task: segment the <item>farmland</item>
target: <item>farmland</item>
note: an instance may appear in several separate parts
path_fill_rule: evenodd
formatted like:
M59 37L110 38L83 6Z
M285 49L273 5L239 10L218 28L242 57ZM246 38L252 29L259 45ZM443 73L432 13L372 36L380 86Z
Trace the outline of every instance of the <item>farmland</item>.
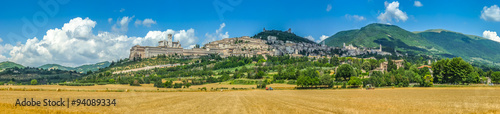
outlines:
M282 90L268 91L257 89L242 91L204 92L106 92L46 91L8 91L4 90L0 92L0 113L13 112L13 111L21 113L45 112L80 113L78 112L95 113L405 113L409 112L416 113L500 113L500 87L447 87L439 88L435 87L433 88L387 88L372 90L353 89L331 90ZM106 107L86 107L82 106L69 108L63 107L27 107L13 106L17 98L24 98L47 99L69 98L76 99L92 98L117 99L116 106ZM99 89L98 85L93 89Z

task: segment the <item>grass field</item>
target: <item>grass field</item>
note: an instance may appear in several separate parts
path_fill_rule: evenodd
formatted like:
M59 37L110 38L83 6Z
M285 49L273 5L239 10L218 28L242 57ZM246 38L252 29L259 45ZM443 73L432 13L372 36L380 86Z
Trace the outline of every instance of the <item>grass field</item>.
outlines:
M10 113L14 112L23 113L31 113L35 112L50 113L78 113L82 112L91 113L409 113L500 113L500 88L496 87L450 87L446 88L406 88L366 90L357 89L343 90L277 90L273 91L257 90L221 92L84 92L64 91L60 92L52 91L0 91L0 113ZM117 99L117 106L107 107L86 107L82 106L66 108L67 107L24 107L14 106L17 98L26 98L41 99L48 98L52 99L65 98L75 99L78 98L96 98L101 99L106 98Z

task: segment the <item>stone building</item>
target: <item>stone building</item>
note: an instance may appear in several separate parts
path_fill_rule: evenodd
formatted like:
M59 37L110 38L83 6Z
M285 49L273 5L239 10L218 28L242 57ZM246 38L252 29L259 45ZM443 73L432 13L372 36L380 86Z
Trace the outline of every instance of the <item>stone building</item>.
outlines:
M246 36L238 38L228 38L216 41L211 42L207 44L202 48L182 49L180 42L172 42L172 36L170 33L168 36L168 40L163 40L158 42L158 46L154 47L150 46L143 46L137 45L133 46L130 50L130 54L129 59L132 60L135 58L148 58L156 56L165 54L166 55L173 55L178 54L176 55L193 56L200 56L212 54L218 54L223 57L232 56L248 56L268 54L273 55L270 51L269 47L264 40L250 38L250 37Z

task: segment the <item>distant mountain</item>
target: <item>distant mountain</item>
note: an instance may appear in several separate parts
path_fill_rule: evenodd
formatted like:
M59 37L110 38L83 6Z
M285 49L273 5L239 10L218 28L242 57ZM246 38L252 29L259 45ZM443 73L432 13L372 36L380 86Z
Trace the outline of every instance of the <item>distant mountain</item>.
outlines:
M376 23L374 24L370 24L360 29L344 31L339 32L319 43L325 42L326 45L340 47L345 43L346 46L351 44L357 47L361 47L378 48L380 44L383 46L383 51L394 52L395 49L403 53L413 54L414 55L418 54L441 53L448 53L446 52L441 52L444 50L439 47L434 47L433 48L434 44L419 35L413 33L405 30L397 26L393 25L381 24Z
M473 61L488 62L486 63L496 62L496 63L500 62L500 43L481 37L472 35L468 35L456 32L446 30L438 29L432 29L434 30L429 30L417 33L418 34L437 45L448 52L452 55L457 56L468 59L468 60Z
M288 41L296 42L296 43L300 42L311 43L316 44L316 42L315 42L303 37L295 35L295 34L290 32L277 30L268 30L261 32L253 36L253 38L259 38L257 39L267 40L268 36L276 36L277 38L277 40Z
M76 67L70 67L64 66L57 64L46 64L39 67L37 68L50 69L54 69L65 70L69 71L72 70L77 72L84 73L90 70L92 71L96 71L100 69L98 68L104 68L109 66L110 64L110 62L106 61L104 62L100 62L100 63L84 65Z
M0 65L0 69L4 69L18 67L19 68L23 68L25 67L21 65L13 62L7 61L3 62L1 62Z
M77 72L81 72L85 73L90 70L92 71L96 71L100 69L98 68L103 68L108 67L111 63L107 61L103 61L105 62L102 62L94 64L83 65L75 68Z
M50 69L56 69L69 71L70 70L74 70L74 68L60 65L58 64L47 64L43 65L37 68Z
M500 43L477 36L471 35L466 35L461 33L439 29L434 29L418 32L410 32L394 25L379 24L375 23L376 24L370 24L360 29L341 31L319 43L325 42L326 45L339 47L344 43L347 45L351 44L358 47L378 47L380 43L383 47L383 51L393 52L396 50L401 53L405 53L417 55L420 54L433 55L441 57L461 57L467 60L472 61L493 62L500 63Z

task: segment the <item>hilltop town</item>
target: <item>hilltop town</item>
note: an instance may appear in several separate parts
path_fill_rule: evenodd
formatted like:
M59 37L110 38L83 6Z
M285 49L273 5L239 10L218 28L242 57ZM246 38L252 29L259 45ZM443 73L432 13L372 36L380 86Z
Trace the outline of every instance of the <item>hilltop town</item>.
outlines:
M382 44L378 48L367 48L363 47L359 48L352 45L345 45L342 47L331 47L324 44L319 44L308 42L296 42L279 40L277 36L267 36L267 38L252 38L248 36L230 38L226 38L221 40L210 42L201 47L197 47L190 49L183 49L180 44L180 42L172 42L172 34L169 34L167 39L158 42L158 46L142 46L138 45L134 46L130 49L130 53L129 60L133 60L139 58L143 59L161 55L181 55L189 57L196 57L213 54L221 55L221 57L236 56L243 56L250 57L256 55L268 55L272 56L289 55L298 57L302 56L315 57L320 57L324 56L328 57L335 56L339 57L354 56L366 54L385 55L392 55L391 53L382 51ZM285 32L292 34L291 29L289 29Z

